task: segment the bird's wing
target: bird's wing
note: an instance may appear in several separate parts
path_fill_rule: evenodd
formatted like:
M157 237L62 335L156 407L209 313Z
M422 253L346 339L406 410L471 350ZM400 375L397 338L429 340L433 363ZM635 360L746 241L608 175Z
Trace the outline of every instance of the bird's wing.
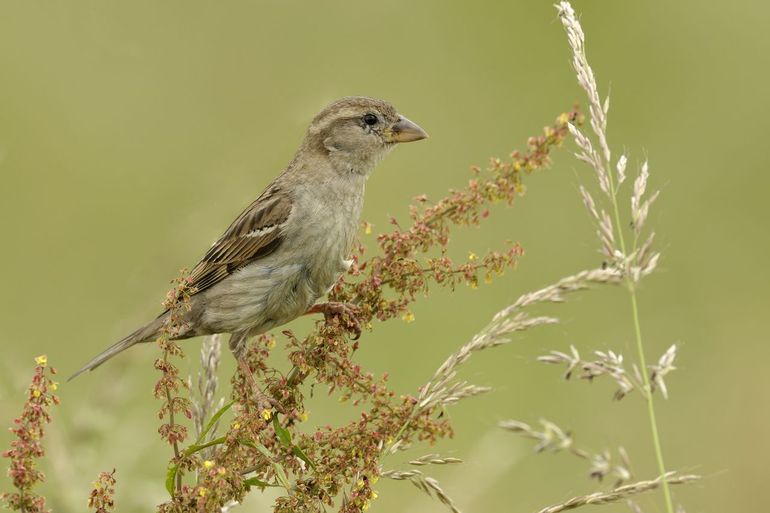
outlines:
M290 198L286 192L276 186L268 189L241 214L207 252L203 258L193 269L189 277L191 286L198 293L218 283L242 267L274 252L282 243L284 226L292 210L292 204Z

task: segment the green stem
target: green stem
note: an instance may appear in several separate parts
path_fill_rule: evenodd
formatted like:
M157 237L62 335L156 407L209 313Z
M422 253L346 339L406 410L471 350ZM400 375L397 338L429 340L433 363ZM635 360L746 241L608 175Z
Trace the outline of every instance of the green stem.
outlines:
M668 481L665 477L666 471L654 406L651 385L645 359L641 331L640 320L635 288L631 283L630 293L637 349L643 377L645 389L645 396L653 441L659 473L661 477L661 483L667 510L668 513L674 513L672 498Z
M226 440L226 436L221 436L221 437L211 440L205 443L196 444L188 448L184 453L185 456L189 456L202 450L213 446L223 444Z
M643 379L644 389L643 395L646 401L656 459L666 506L667 513L674 513L673 505L670 488L666 474L666 470L656 417L650 380L647 367L641 330L640 318L636 292L636 285L627 269L623 269L631 301L632 314L634 326L636 346ZM609 187L615 221L617 228L618 238L623 256L627 257L626 247L624 238L616 192L611 165L609 158L606 163L609 182Z

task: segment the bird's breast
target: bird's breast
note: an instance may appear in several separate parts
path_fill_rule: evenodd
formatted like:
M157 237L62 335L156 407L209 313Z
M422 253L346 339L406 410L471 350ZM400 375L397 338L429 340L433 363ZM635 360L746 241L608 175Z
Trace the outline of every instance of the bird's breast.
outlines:
M311 289L320 296L326 293L329 289L348 268L351 248L358 229L363 202L363 179L358 177L338 177L328 182L300 190L295 201L295 208L285 243L286 247L296 251L298 260L306 266L308 279Z

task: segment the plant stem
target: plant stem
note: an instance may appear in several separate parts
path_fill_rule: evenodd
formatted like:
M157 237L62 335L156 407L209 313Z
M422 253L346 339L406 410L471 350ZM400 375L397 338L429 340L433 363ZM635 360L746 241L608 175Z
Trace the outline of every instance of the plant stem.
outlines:
M169 424L172 430L175 424L174 407L171 392L167 387L165 391L166 400L169 410ZM175 459L178 463L180 454L179 446L175 437L172 444ZM176 474L175 487L177 493L181 492L182 480L180 474ZM164 349L163 361L167 363L169 358L169 352L168 347Z
M659 474L665 477L666 469L660 439L653 399L651 386L645 358L642 338L638 306L635 287L631 284L630 290L631 304L633 316L638 357L643 370L641 373L644 380L645 392L644 396L646 400L648 413ZM662 478L662 488L668 513L674 513L673 504L668 479Z
M643 396L647 403L647 408L658 470L661 477L661 484L667 513L674 513L672 498L668 481L665 477L666 471L654 406L652 391L644 350L638 304L636 293L636 284L627 269L623 269L630 297L636 345L644 386ZM621 221L620 211L617 200L617 191L615 187L611 166L611 162L607 158L607 170L610 194L621 250L625 259L627 255L625 241Z
M166 390L166 395L167 401L169 405L169 424L173 426L175 422L171 396L170 391ZM178 443L175 439L173 442L173 449L176 460L179 460L180 454ZM181 490L182 481L181 483L181 475L177 473L176 478L176 491L178 494Z

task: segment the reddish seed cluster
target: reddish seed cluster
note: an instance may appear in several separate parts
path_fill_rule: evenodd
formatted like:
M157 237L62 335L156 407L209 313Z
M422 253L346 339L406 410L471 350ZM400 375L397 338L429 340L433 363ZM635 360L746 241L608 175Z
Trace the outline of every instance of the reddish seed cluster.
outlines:
M159 507L158 511L164 513L193 512L219 512L224 504L232 500L241 501L249 486L243 476L222 465L216 464L210 460L198 462L198 483L193 485L184 485L175 493L174 500L163 504Z
M430 443L454 434L440 404L432 408L419 408L415 397L397 395L389 388L387 375L377 377L363 369L351 359L359 343L350 337L351 319L338 316L317 322L316 329L302 340L284 330L285 343L293 369L284 374L267 360L277 341L270 335L261 336L248 347L244 360L253 376L245 377L240 369L232 380L232 400L218 414L232 408L233 418L225 434L211 440L202 435L186 449L179 446L188 438L187 428L177 422L178 415L192 416L190 400L180 395L188 388L170 358L183 356L180 346L172 339L186 328L182 319L190 297L189 281L182 277L163 303L171 315L157 342L163 354L154 364L162 374L155 386L155 396L163 402L158 415L164 422L158 430L162 438L175 448L165 485L172 498L157 508L162 513L214 512L231 501L240 501L253 488L277 487L283 490L274 507L274 512L321 511L336 504L343 513L356 513L366 510L378 494L374 488L379 476L382 456L395 445L423 441ZM550 149L560 145L568 133L567 122L580 124L581 116L575 111L561 115L541 136L530 138L527 153L512 152L509 162L493 158L486 173L477 168L467 186L434 203L421 195L410 209L411 224L403 229L394 218L392 231L377 236L378 253L367 259L365 246L359 244L349 273L332 289L329 300L353 304L358 308L357 321L370 331L375 323L393 319L414 320L408 306L420 295L428 294L431 285L452 288L463 283L476 288L482 275L485 283L515 264L523 249L516 245L480 256L471 253L459 263L448 256L451 226L477 225L490 215L490 206L501 201L509 204L524 191L522 175L548 165ZM43 499L29 491L42 477L33 460L42 456L43 425L50 420L46 408L58 401L50 392L56 385L46 376L44 356L38 363L26 407L14 430L18 438L6 454L12 461L10 473L19 493L2 495L8 506L30 512L45 512ZM360 409L359 417L346 425L301 429L306 419L303 384L311 378L314 385L325 386L330 392ZM114 474L102 473L88 503L99 512L111 510ZM255 394L252 379L262 388Z
M52 393L57 389L57 384L52 377L57 373L54 367L48 367L46 355L35 358L36 365L33 377L27 392L27 398L20 417L14 420L14 426L10 429L16 438L11 443L11 448L3 453L3 457L11 459L8 474L18 492L12 493L3 493L0 497L8 509L32 513L42 513L47 511L44 498L31 491L35 485L45 479L43 473L37 469L36 460L43 457L45 453L42 444L45 433L45 425L52 421L49 412L50 407L59 403L58 397Z
M158 431L162 439L174 447L174 460L179 462L181 455L178 445L187 439L188 435L187 427L176 421L176 414L184 414L188 419L192 419L192 406L189 397L179 395L180 391L187 390L187 383L180 377L177 367L171 362L170 357L184 357L180 346L172 338L185 329L183 318L183 313L189 309L189 299L192 292L187 278L180 278L174 281L175 286L167 295L163 305L169 313L169 318L163 327L157 343L163 353L162 357L156 359L154 367L162 373L155 385L154 392L155 397L163 402L158 412L158 418L165 421L160 426ZM177 489L181 488L181 478L176 483Z
M116 480L114 476L115 470L111 472L101 472L98 478L94 483L94 487L91 492L88 501L89 508L94 509L96 513L108 513L114 510L114 498Z
M217 441L213 461L200 461L194 453L181 459L186 467L199 473L195 486L183 486L160 511L214 511L230 500L239 500L250 486L285 488L273 507L276 512L321 511L336 504L346 513L363 512L377 495L373 486L378 479L383 452L397 442L433 441L453 435L448 419L436 410L417 410L414 396L397 396L387 385L387 376L376 377L360 368L351 358L359 343L350 339L348 318L333 317L317 323L316 329L302 340L288 330L283 332L293 368L287 375L270 365L268 358L277 341L271 336L260 336L249 348L246 357L251 373L274 404L270 410L259 410L249 380L239 371L232 380L236 414L227 433ZM366 259L366 248L359 244L350 273L333 288L329 300L357 305L360 325L372 330L372 323L398 318L413 320L408 306L434 284L451 288L463 283L476 288L482 275L485 282L515 264L522 251L516 243L505 250L478 256L472 253L459 263L447 255L451 226L476 225L489 216L489 206L500 201L509 204L524 191L522 175L548 165L548 153L568 135L567 122L580 123L580 115L575 111L563 115L540 136L529 139L527 153L513 153L509 162L493 158L486 174L477 168L467 186L432 204L422 195L410 209L411 225L403 229L396 220L390 220L395 229L377 236L378 254ZM305 419L302 384L311 377L314 385L325 385L331 393L361 409L359 418L343 426L322 426L308 432L300 427Z

